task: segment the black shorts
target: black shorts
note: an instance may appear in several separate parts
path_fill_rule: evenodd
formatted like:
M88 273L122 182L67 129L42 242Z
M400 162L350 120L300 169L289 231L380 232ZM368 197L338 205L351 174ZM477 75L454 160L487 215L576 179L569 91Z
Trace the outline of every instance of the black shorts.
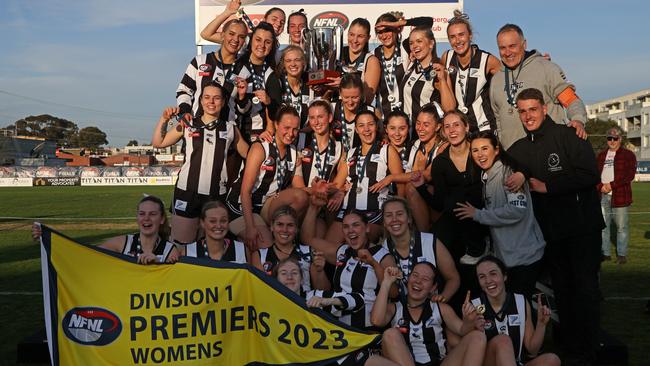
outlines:
M204 195L192 192L185 191L176 187L174 190L173 200L169 211L174 215L187 218L198 218L200 215L201 209L206 202L214 200L225 202L225 196L216 196Z
M364 214L369 224L376 224L381 225L383 222L383 210L355 210L363 214ZM342 222L345 215L352 210L346 210L340 210L336 217L336 221Z
M232 221L242 216L243 216L242 207L241 209L241 204L237 204L230 201L225 201L225 203L228 209L229 213L229 217L230 221ZM261 206L253 205L253 213L258 214L260 214L263 206Z

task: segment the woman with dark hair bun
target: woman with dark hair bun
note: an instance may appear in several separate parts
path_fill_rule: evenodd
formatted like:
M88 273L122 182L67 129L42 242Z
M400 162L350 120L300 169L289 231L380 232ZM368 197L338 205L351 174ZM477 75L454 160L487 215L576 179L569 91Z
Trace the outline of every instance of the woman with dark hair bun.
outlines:
M538 354L544 341L545 329L550 320L551 311L543 300L543 294L537 294L536 298L531 300L536 302L537 307L536 326L533 326L533 320L530 304L522 294L506 291L506 282L510 276L506 273L506 267L501 260L492 256L486 256L479 261L476 266L476 273L482 292L480 297L471 300L475 312L479 313L479 321L483 323L483 327L487 341L484 365L489 366L495 365L560 366L560 360L557 355L550 353Z
M172 239L182 243L190 243L196 241L199 222L198 218L204 203L210 200L225 200L228 177L226 163L228 153L233 144L241 157L247 157L248 147L234 121L222 118L222 111L227 99L226 89L217 82L213 81L203 87L200 99L200 106L194 119L179 118L180 108L166 108L156 126L152 138L152 145L160 149L176 144L182 138L183 142L182 148L185 156L176 182L172 207ZM173 129L167 131L166 127L173 116L180 120Z
M529 299L535 290L535 285L542 266L542 258L544 253L545 243L541 230L534 216L530 192L527 182L518 190L513 192L507 189L505 183L508 177L514 173L516 164L502 147L497 138L491 131L483 131L471 137L471 154L474 161L483 171L483 182L484 208L475 208L470 202L458 203L459 207L453 210L460 219L471 219L489 227L495 254L508 265L509 271L508 291L522 293Z

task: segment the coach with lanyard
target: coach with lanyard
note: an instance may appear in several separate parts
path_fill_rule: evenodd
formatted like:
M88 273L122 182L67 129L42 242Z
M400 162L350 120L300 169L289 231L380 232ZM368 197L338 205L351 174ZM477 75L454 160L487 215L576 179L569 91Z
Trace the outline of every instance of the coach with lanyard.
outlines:
M576 129L576 133L579 137L584 139L587 135L584 127L587 119L585 105L575 92L575 86L567 81L565 74L559 66L545 58L535 50L526 51L527 43L522 30L519 26L512 24L506 24L497 32L497 41L503 66L493 77L490 87L490 99L497 123L498 137L506 150L517 140L526 136L526 131L522 126L517 111L516 98L520 91L529 88L539 89L544 95L544 102L548 109L548 114L553 121L565 124Z

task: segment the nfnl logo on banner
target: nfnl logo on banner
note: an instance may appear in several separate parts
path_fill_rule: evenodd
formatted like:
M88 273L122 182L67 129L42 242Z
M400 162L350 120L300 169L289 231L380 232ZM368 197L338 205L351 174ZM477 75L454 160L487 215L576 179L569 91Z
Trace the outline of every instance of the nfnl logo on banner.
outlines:
M241 0L242 6L255 24L262 20L266 11L273 7L280 7L288 14L303 8L307 14L309 26L331 26L335 24L340 25L346 28L357 17L366 18L373 26L378 17L387 11L401 11L407 19L424 15L433 17L434 23L432 29L438 42L447 42L446 28L448 20L453 16L453 9L463 10L463 0L326 0L322 1L310 0ZM203 28L219 14L223 11L229 0L195 0L195 33L196 45L212 45L212 43L202 39L199 34ZM285 29L279 40L283 44L288 44L288 37ZM405 27L402 37L408 36L409 27ZM381 6L369 6L369 5L381 4ZM323 17L329 13L332 17ZM341 22L347 16L347 22Z
M139 266L133 258L78 243L42 225L41 257L46 328L52 365L319 365L342 357L374 343L379 335L357 331L335 320L320 310L311 310L306 307L305 301L265 274L249 266L185 257L175 264Z

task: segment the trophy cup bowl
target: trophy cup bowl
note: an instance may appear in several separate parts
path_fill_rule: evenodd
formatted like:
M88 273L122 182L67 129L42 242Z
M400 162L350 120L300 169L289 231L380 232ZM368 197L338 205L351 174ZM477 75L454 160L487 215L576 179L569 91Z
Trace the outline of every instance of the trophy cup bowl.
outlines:
M305 40L309 45L310 52L316 64L308 74L308 85L316 85L328 83L330 78L335 78L340 76L339 72L335 71L336 60L340 58L340 54L342 46L342 29L339 27L317 27L305 33Z

